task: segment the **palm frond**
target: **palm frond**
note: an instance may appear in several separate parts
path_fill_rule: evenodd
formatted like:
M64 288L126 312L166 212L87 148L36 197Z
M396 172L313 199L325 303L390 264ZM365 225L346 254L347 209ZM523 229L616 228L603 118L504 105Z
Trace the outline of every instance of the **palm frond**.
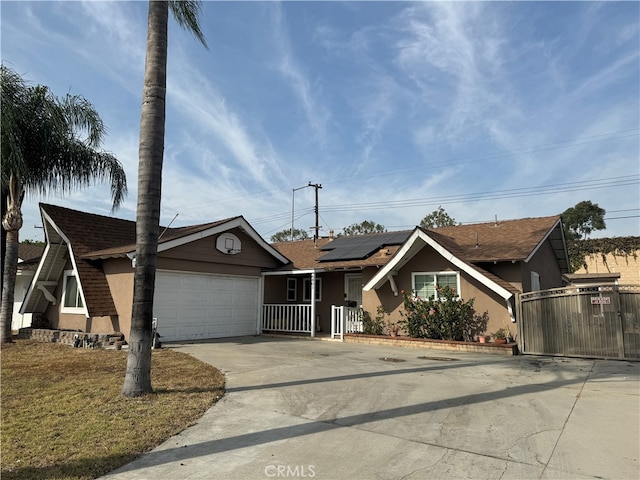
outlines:
M189 31L202 43L204 47L208 49L207 43L199 24L199 17L201 12L202 2L198 0L169 0L169 6L174 17L178 24L184 29Z
M46 194L56 190L64 193L96 182L109 181L114 210L121 204L127 192L126 176L121 163L112 155L99 149L106 129L97 111L84 97L68 95L61 100L51 93L45 85L29 86L9 68L2 66L2 139L2 193L7 191L11 176L18 180L25 190L32 193ZM85 132L88 138L80 138Z

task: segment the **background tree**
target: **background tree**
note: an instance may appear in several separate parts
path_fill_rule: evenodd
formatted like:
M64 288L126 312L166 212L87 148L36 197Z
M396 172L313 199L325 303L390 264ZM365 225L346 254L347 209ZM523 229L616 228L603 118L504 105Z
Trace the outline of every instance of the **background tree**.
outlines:
M3 264L2 303L0 314L1 343L10 342L19 242L19 231L23 223L21 207L26 193L47 195L51 191L66 192L98 181L109 180L114 210L123 200L127 190L125 173L121 164L114 156L99 149L105 134L105 127L93 106L84 97L68 95L60 99L52 94L46 86L28 86L18 74L3 65L0 74L1 102L1 152L2 159L1 182L3 239L5 247Z
M423 218L420 223L420 227L425 228L430 228L432 229L442 227L451 226L455 226L458 224L455 219L450 216L440 205L437 209Z
M574 206L569 208L563 212L561 216L565 231L565 235L568 240L574 240L585 239L593 230L604 230L606 226L604 218L606 210L589 201L581 201Z
M272 243L281 242L296 241L309 239L308 233L304 230L294 228L293 231L290 229L283 230L276 233L269 238Z
M369 234L378 233L383 233L387 231L383 225L367 220L366 220L360 223L355 223L347 227L343 228L343 233L337 236L353 236Z
M199 1L161 1L149 0L145 67L140 126L138 177L138 194L136 220L136 261L131 326L126 370L122 393L126 397L140 396L152 392L151 379L151 358L153 305L156 271L160 213L163 156L164 150L166 79L169 8L180 26L190 31L206 48L206 43L198 21L201 5Z

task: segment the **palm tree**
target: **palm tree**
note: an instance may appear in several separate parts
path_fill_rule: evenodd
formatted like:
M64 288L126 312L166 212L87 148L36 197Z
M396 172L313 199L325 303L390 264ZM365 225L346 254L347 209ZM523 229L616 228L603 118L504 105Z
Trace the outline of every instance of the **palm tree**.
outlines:
M19 231L23 224L21 206L26 193L45 195L53 191L67 192L79 187L89 185L95 181L110 180L113 209L121 205L127 190L125 172L120 162L112 155L99 149L106 129L93 106L84 97L68 95L61 99L52 94L46 86L28 86L17 73L3 65L1 69L1 119L2 165L1 182L3 235L6 245L3 265L2 300L0 315L0 343L11 342L11 327L17 266ZM84 131L87 135L86 140L79 137Z
M178 24L188 30L206 47L206 43L198 21L201 5L199 1L161 1L149 0L149 7L145 68L140 127L138 178L138 198L136 220L136 261L132 315L126 371L122 394L128 397L140 396L152 392L151 379L151 356L153 309L160 213L162 170L164 145L168 14L170 8Z

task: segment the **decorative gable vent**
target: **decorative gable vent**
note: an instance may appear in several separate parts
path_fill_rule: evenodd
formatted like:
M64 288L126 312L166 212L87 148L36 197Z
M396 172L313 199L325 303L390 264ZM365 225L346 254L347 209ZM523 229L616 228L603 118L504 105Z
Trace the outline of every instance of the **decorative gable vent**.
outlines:
M216 243L216 249L223 253L232 255L237 254L241 252L241 242L239 238L235 235L229 232L225 232L218 236Z

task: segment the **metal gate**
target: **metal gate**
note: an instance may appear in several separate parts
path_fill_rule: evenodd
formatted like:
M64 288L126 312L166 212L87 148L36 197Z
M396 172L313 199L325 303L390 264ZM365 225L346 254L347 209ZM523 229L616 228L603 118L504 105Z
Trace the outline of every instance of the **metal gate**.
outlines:
M599 286L574 286L520 294L518 298L518 345L522 353L618 359L640 359L640 286L601 285Z

